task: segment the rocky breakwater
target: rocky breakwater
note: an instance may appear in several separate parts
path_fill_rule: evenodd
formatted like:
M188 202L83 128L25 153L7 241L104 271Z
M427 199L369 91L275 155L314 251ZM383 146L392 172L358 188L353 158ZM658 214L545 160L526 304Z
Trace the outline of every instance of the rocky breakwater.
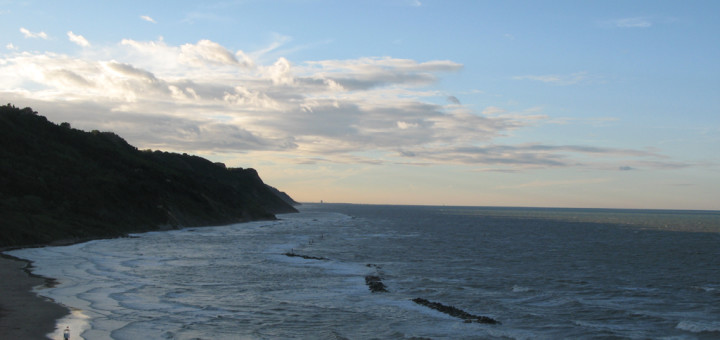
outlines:
M474 315L457 308L453 306L448 306L437 302L433 302L422 298L416 298L411 301L416 303L438 311L464 320L469 323L472 322L487 324L501 324L500 322L492 318L486 316L482 316Z
M416 298L411 300L418 304L460 319L464 320L465 323L477 323L493 325L500 325L502 322L487 316L475 315L453 306L447 305L437 302L430 301L423 298ZM365 283L368 287L371 293L389 293L387 286L382 282L382 266L375 264L367 264L366 267L375 269L375 273L369 274L365 276ZM298 257L309 260L314 260L327 261L331 259L323 257L313 256L294 253L294 249L282 254L289 257Z

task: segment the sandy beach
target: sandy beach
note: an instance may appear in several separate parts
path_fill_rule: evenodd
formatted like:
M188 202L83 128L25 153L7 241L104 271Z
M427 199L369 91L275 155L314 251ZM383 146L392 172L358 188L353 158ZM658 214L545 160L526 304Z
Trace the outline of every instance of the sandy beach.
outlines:
M48 279L29 274L25 269L29 262L12 258L3 254L0 258L0 307L0 335L5 339L46 339L48 334L55 330L57 320L69 314L69 309L55 303L48 299L37 295L32 291L33 287L46 284Z

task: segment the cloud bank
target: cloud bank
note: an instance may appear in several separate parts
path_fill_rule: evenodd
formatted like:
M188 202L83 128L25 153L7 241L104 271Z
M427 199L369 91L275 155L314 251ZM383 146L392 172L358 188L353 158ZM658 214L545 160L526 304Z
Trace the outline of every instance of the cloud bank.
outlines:
M44 114L57 113L51 119L73 122L72 126L115 131L139 147L200 153L274 152L298 164L325 162L373 164L390 163L415 164L458 164L509 169L579 166L622 159L622 167L628 166L628 158L659 158L650 152L571 145L498 145L494 141L514 130L538 123L545 116L510 112L498 106L490 106L478 112L463 105L457 97L427 89L444 73L461 71L463 65L447 60L420 61L385 57L295 62L282 57L266 65L251 57L263 54L230 49L210 40L173 46L162 41L140 41L125 39L113 46L96 47L81 36L68 31L69 40L85 48L82 56L34 52L9 52L0 59L0 72L8 76L0 79L0 91L17 105L31 106ZM519 78L553 82L577 82L584 76L580 73L563 78L525 76ZM27 37L42 37L28 30Z

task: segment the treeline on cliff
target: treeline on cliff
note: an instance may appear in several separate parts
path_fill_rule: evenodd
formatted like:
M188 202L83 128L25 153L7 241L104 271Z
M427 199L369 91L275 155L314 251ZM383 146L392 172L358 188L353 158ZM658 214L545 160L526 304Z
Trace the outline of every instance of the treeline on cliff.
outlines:
M9 104L0 107L0 247L42 244L64 241L120 236L128 233L190 226L215 225L254 220L275 219L274 214L296 212L292 205L296 204L288 195L263 183L255 169L229 168L197 156L157 151L139 150L114 133L97 131L87 132L72 128L69 123L54 124L29 108L20 109Z

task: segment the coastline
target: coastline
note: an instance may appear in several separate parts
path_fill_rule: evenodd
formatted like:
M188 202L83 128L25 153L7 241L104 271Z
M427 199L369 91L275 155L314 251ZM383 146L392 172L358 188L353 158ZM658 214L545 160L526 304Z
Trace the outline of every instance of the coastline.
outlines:
M33 287L52 284L52 279L46 278L31 274L27 269L31 262L0 253L0 293L0 332L4 338L13 339L47 339L49 334L55 331L58 320L70 314L69 309L33 292Z

